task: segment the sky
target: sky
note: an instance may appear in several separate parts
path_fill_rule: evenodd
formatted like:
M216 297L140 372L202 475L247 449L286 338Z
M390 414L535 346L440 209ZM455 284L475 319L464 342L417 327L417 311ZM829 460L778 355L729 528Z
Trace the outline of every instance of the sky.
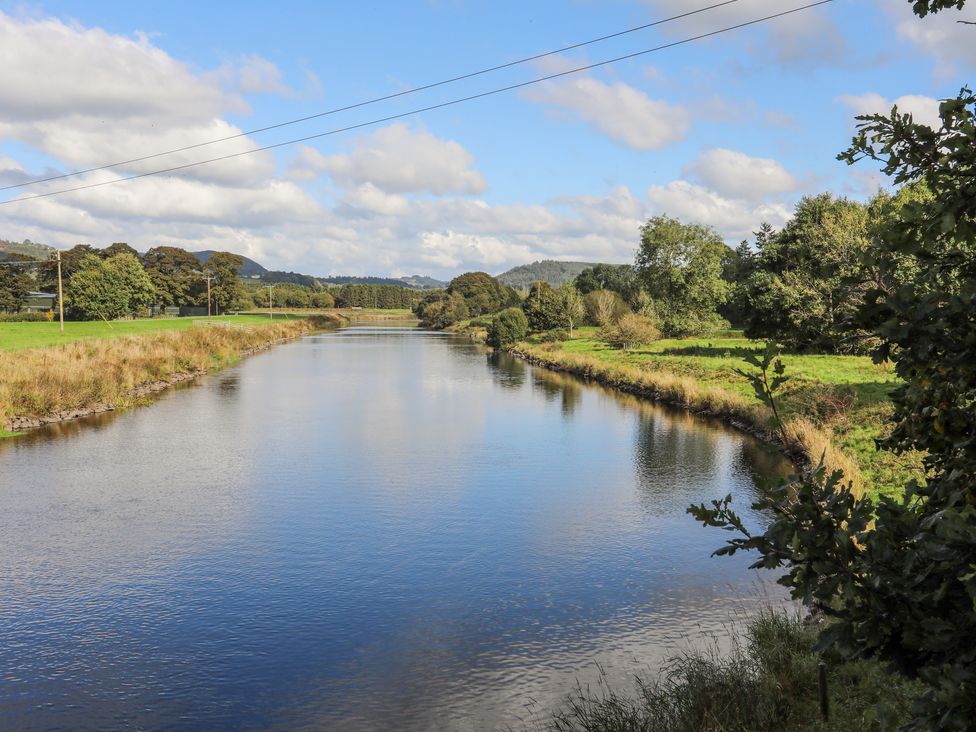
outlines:
M496 273L537 259L632 262L642 221L661 214L714 227L730 245L750 237L763 221L782 227L800 197L824 191L864 200L889 183L869 163L850 167L835 158L850 142L857 114L888 111L894 102L921 121L937 119L938 99L954 96L976 68L976 27L955 22L976 17L976 8L917 19L908 0L840 0L751 26L537 84L417 114L419 109L679 41L804 5L812 0L739 0L681 19L500 71L245 137L50 182L0 191L0 201L146 173L350 127L356 129L182 170L0 206L0 239L37 241L60 247L125 241L140 251L159 245L234 251L270 267L316 275L430 275L446 279L467 269ZM0 186L9 186L193 145L396 93L707 7L721 0L396 0L349 2L210 2L124 3L101 1L0 2Z

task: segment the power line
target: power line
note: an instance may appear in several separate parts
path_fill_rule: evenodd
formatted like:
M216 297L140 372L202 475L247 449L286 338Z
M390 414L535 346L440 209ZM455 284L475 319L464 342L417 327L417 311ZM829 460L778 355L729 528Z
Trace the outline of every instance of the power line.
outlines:
M827 4L834 0L819 0L809 4L666 44L511 85L453 100L328 131L239 152L110 180L82 185L0 201L0 206L120 183L178 171L279 148L326 137L468 102L616 63L722 34Z
M531 62L561 53L619 37L695 15L737 2L739 0L726 0L718 3L631 28L528 57L410 89L310 115L223 137L182 147L103 165L15 184L0 186L0 191L26 187L38 184L131 164L257 134L263 132L301 123L405 96Z

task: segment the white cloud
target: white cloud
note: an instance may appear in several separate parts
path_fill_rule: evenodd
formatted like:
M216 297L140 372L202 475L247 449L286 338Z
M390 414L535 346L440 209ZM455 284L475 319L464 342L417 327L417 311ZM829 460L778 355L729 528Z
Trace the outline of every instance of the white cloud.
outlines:
M344 187L353 187L368 183L384 191L393 193L426 192L441 195L452 193L482 193L488 186L480 173L471 167L475 159L463 146L454 141L440 139L425 131L414 131L404 124L395 124L383 128L369 136L354 140L352 152L327 157L308 149L303 150L296 164L296 175L308 178L309 172L328 172L337 183Z
M898 37L908 41L932 56L936 63L936 73L939 77L946 78L956 73L960 67L971 69L976 66L976 45L974 41L975 26L957 23L959 19L974 20L971 14L963 15L952 10L943 11L920 18L913 13L910 3L906 2L893 3L888 0L876 3L885 10L894 21Z
M403 216L409 211L409 202L405 197L395 194L389 194L381 190L371 183L366 183L348 192L343 199L344 203L356 209L360 209L366 212L386 216Z
M933 98L921 95L906 95L890 101L878 93L869 93L861 95L842 95L835 99L851 109L856 115L883 114L889 114L893 106L897 106L900 113L912 113L915 122L927 125L937 129L941 126L941 120L939 116L939 101Z
M776 203L751 203L725 197L716 192L684 180L676 180L664 186L652 185L647 194L653 213L670 215L687 222L693 222L712 226L727 240L733 241L749 238L761 222L768 222L779 229L791 215L784 205Z
M843 34L838 26L822 8L801 11L768 21L752 29L743 29L731 32L722 37L741 43L761 60L791 67L809 67L841 64L847 60L849 51ZM735 3L704 12L660 26L662 32L672 37L689 37L711 32L782 12L803 3L785 5L783 0L740 0ZM664 18L690 11L688 0L644 0L644 4L651 8L655 18Z
M569 110L581 119L612 139L636 150L660 149L684 139L690 126L690 114L685 108L649 98L646 94L623 82L607 84L591 78L577 78L548 82L526 93L526 97L534 102L546 104Z
M472 263L496 270L508 262L522 260L532 256L531 250L527 246L509 243L499 238L460 233L448 230L443 232L423 232L420 236L420 257L425 262L442 268L455 269L466 263Z
M257 55L249 55L242 58L237 68L238 82L238 87L242 93L286 94L290 91L283 81L280 69L271 61Z
M713 148L702 152L694 161L685 168L685 174L692 176L716 192L727 197L751 201L761 200L770 195L796 190L799 186L798 180L785 169L778 161L767 158L751 157L741 152L720 148Z

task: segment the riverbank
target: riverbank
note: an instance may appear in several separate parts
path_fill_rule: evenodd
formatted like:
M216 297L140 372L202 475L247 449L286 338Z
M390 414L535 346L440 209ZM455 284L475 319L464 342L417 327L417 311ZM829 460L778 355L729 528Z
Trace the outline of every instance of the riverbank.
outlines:
M887 435L892 406L888 394L897 381L891 370L865 357L783 354L789 380L778 403L786 425L786 443L771 427L771 415L736 369L749 369L742 360L749 352L761 350L762 345L732 333L692 339L666 339L629 351L612 349L597 338L596 328L581 329L570 341L544 343L537 335L510 348L513 355L546 368L568 372L606 385L710 417L715 417L782 447L797 461L817 463L822 454L829 469L841 469L858 488L873 494L897 494L910 477L921 475L918 455L895 455L875 449L875 440ZM478 340L479 328L461 331Z
M553 732L638 732L717 732L745 730L752 732L831 732L896 730L911 720L910 706L923 690L922 685L888 673L880 663L869 660L850 660L814 651L817 628L790 613L766 611L748 622L742 634L735 636L731 652L693 650L666 663L658 680L637 679L631 694L612 688L580 688L555 712L548 728ZM819 662L825 662L828 719L821 713L818 673Z
M340 315L332 313L318 316L285 318L277 321L216 320L209 324L186 325L135 335L85 336L56 346L0 351L0 437L44 425L129 407L144 402L154 393L234 363L243 357L317 330L338 327L348 321ZM50 324L26 323L5 325L45 326Z

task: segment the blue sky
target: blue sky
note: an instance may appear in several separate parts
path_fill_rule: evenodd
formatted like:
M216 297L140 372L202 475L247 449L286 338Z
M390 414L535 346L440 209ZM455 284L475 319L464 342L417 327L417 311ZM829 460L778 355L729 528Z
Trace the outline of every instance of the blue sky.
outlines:
M836 0L829 4L745 29L537 86L265 153L172 174L0 207L0 238L39 240L59 246L126 241L142 250L158 244L238 251L272 267L318 274L430 274L445 277L470 268L495 272L539 258L630 261L641 221L660 212L713 226L733 244L766 220L780 227L801 196L824 190L863 199L885 183L868 165L853 170L835 160L852 135L854 113L885 110L895 100L924 120L933 118L937 99L956 94L976 65L975 30L954 21L970 15L948 12L922 21L911 15L909 0ZM7 71L0 80L0 181L8 184L200 142L417 86L710 5L716 0L659 0L495 3L433 0L410 2L318 3L0 3L0 62ZM9 197L98 182L356 124L678 40L805 4L806 0L740 0L720 8L556 57L381 104L145 163L3 193Z

